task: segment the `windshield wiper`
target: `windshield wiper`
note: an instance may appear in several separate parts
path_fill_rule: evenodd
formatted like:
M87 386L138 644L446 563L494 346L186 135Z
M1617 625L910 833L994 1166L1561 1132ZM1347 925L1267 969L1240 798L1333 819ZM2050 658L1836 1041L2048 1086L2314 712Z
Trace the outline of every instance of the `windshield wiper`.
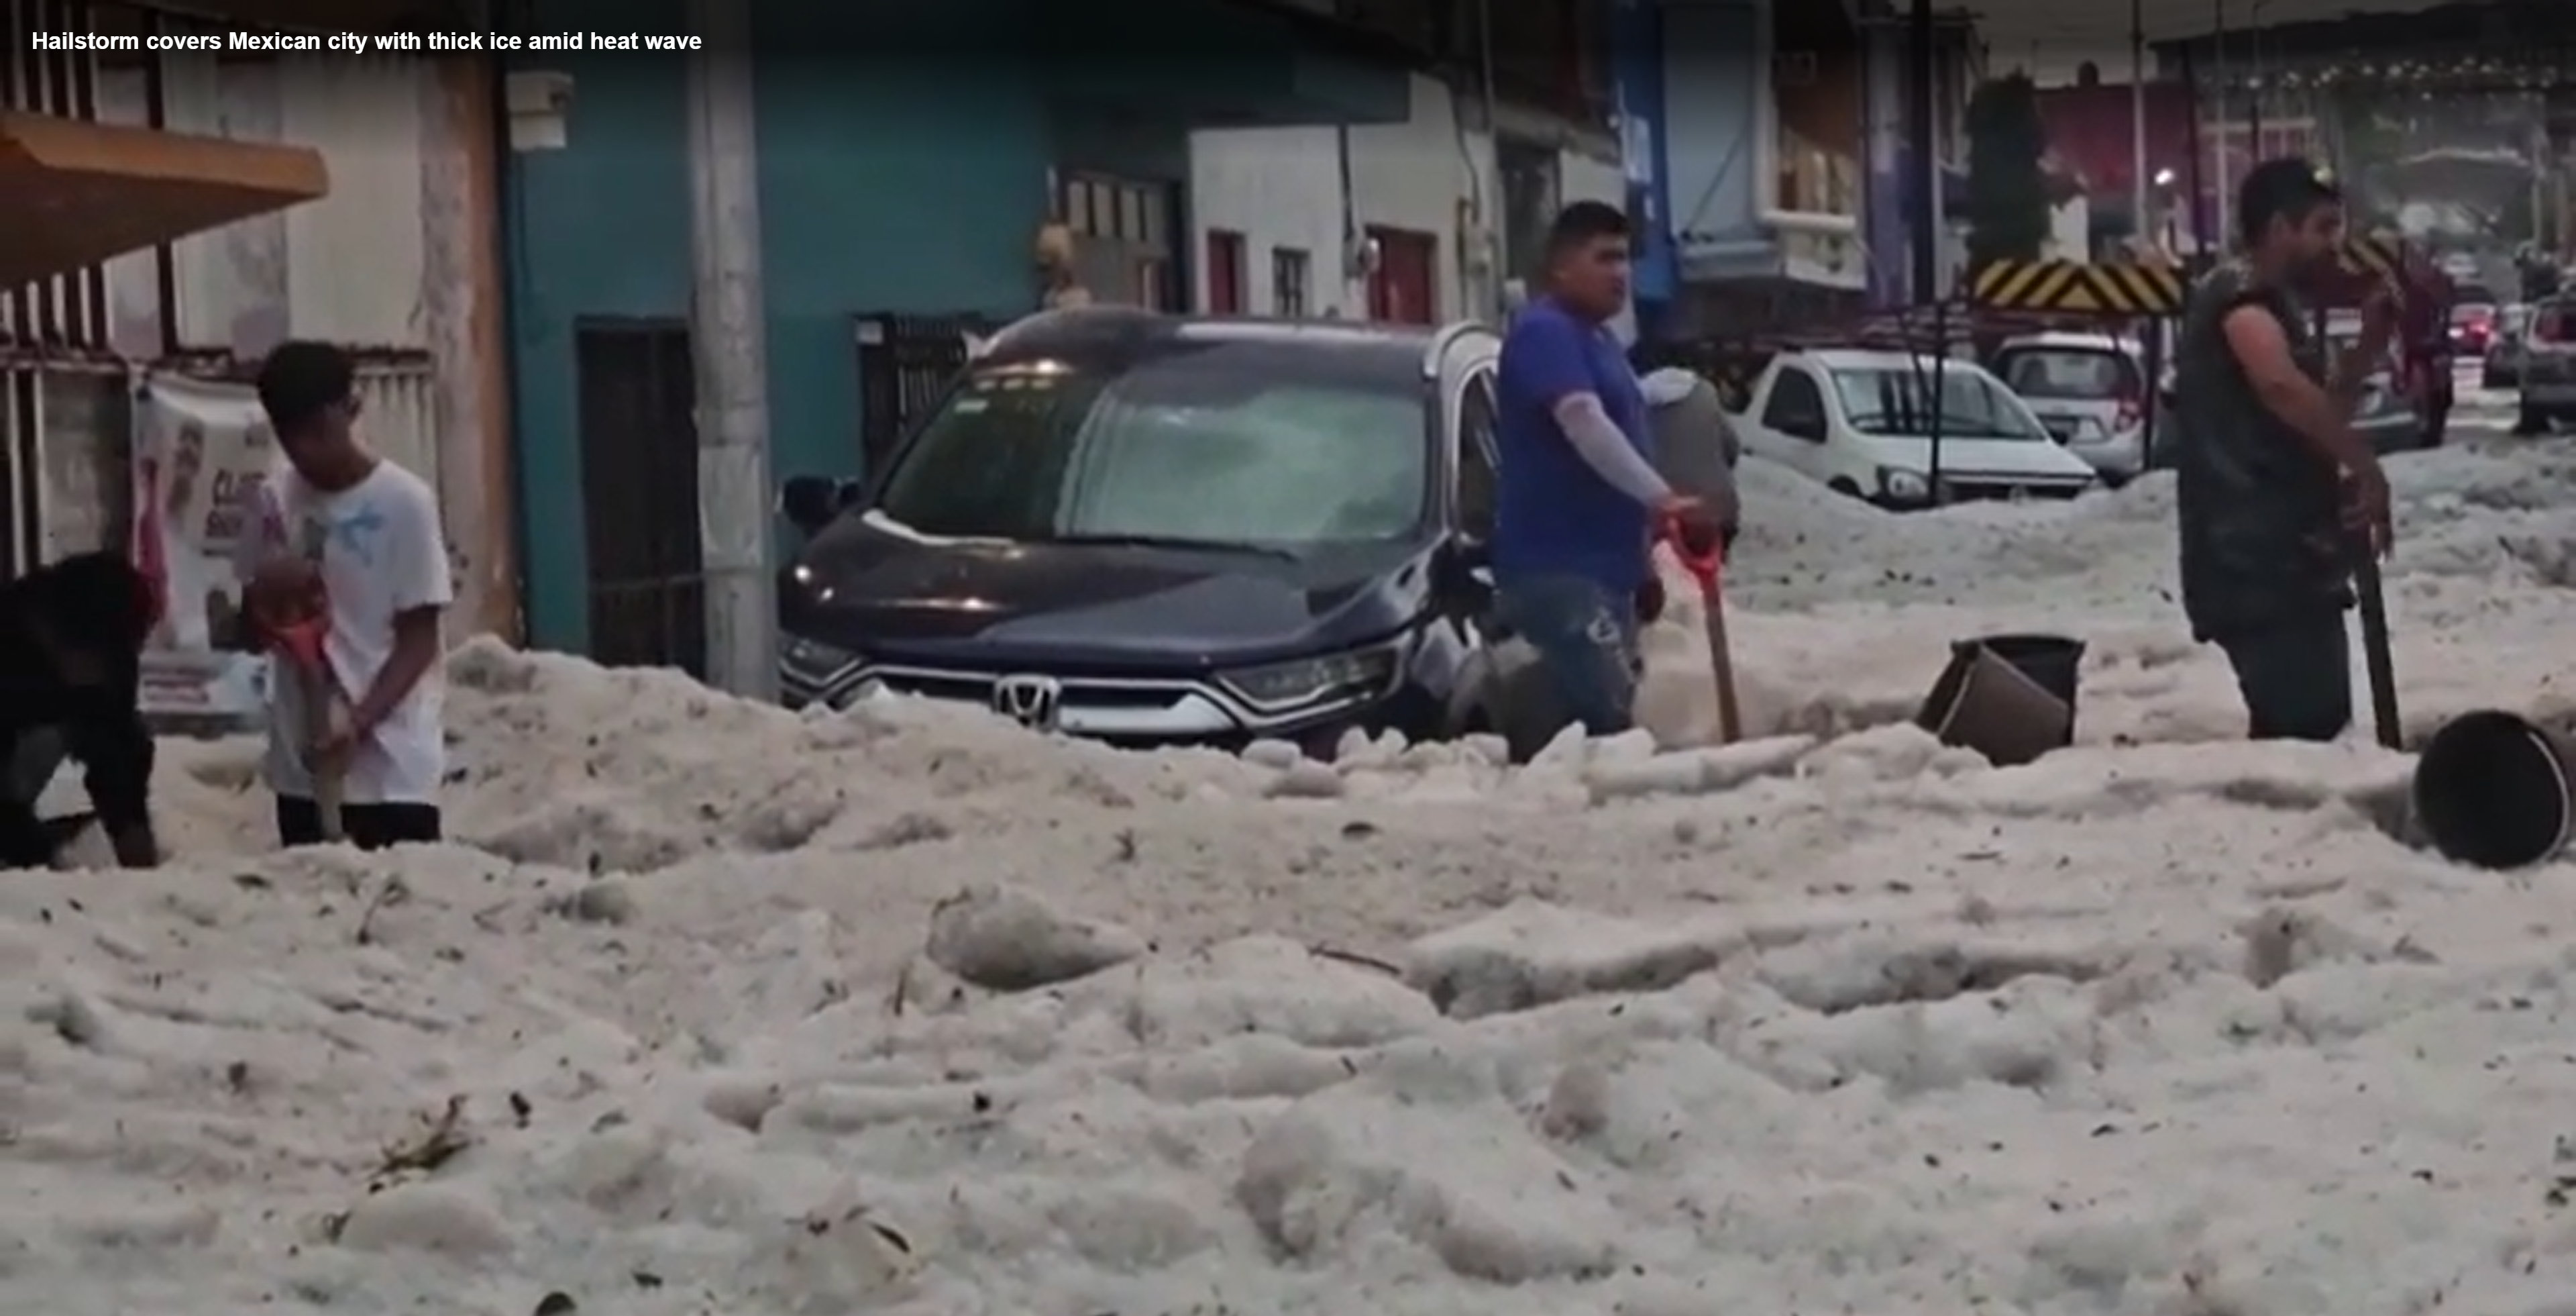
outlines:
M1044 543L1207 551L1266 556L1288 561L1298 561L1297 555L1283 548L1254 543L1150 534L1067 533L1048 536Z

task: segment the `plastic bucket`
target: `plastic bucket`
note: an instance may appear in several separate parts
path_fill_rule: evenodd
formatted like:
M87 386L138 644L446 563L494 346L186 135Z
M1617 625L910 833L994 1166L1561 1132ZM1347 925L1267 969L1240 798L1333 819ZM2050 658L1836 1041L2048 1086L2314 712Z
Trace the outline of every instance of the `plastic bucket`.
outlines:
M2081 662L2087 647L2083 641L2063 636L2018 634L1987 637L1953 644L1954 651L1979 646L2008 663L2067 705L2071 717L2077 708Z
M2412 781L2411 796L2417 819L2436 851L2454 862L2490 869L2513 869L2545 862L2566 847L2576 823L2576 752L2564 737L2512 713L2491 710L2468 713L2444 725L2423 746Z
M1951 659L1917 714L1917 724L1947 744L1974 750L1998 766L2022 765L2073 743L2080 665L2085 646L2082 641L2062 636L2002 635L1953 643Z

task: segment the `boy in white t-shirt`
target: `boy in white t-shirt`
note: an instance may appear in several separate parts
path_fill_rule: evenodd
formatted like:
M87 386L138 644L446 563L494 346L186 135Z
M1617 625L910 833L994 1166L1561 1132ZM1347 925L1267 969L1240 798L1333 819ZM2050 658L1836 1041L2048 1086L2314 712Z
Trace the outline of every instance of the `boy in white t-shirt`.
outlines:
M317 738L309 730L299 682L273 657L266 778L275 795L280 843L293 847L327 839L314 789L314 767L336 765L341 775L341 822L347 841L366 850L442 839L438 794L445 760L441 712L441 618L453 594L436 496L421 478L372 452L352 432L359 408L353 364L344 353L323 343L287 342L267 355L256 388L287 465L250 492L240 558L246 617L289 618L318 598L328 617L322 651L349 713Z

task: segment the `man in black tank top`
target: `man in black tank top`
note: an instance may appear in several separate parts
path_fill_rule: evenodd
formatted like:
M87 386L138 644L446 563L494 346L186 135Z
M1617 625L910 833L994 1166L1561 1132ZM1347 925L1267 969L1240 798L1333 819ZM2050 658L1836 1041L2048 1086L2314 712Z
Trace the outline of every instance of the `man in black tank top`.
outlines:
M2299 292L2330 265L2343 236L2342 199L2330 176L2302 159L2275 159L2258 164L2242 181L2237 208L2242 251L2200 281L2187 308L2177 356L2179 526L2184 603L2196 638L2219 645L2235 669L2254 738L2333 740L2351 723L2353 702L2344 611L2350 604L2351 544L2384 553L2389 533L2388 491L2376 453L2354 430L2350 418L2371 363L2385 356L2395 327L2395 303L2382 296L2366 308L2359 348L2332 364Z

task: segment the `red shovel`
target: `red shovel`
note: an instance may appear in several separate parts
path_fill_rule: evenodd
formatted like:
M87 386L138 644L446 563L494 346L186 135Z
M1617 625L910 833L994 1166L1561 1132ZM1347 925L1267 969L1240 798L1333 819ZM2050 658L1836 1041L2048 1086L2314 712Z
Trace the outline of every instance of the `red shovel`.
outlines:
M1742 738L1742 720L1724 617L1721 586L1723 549L1721 541L1713 528L1691 525L1678 518L1668 518L1662 529L1662 537L1699 588L1718 708L1720 743L1731 744Z

